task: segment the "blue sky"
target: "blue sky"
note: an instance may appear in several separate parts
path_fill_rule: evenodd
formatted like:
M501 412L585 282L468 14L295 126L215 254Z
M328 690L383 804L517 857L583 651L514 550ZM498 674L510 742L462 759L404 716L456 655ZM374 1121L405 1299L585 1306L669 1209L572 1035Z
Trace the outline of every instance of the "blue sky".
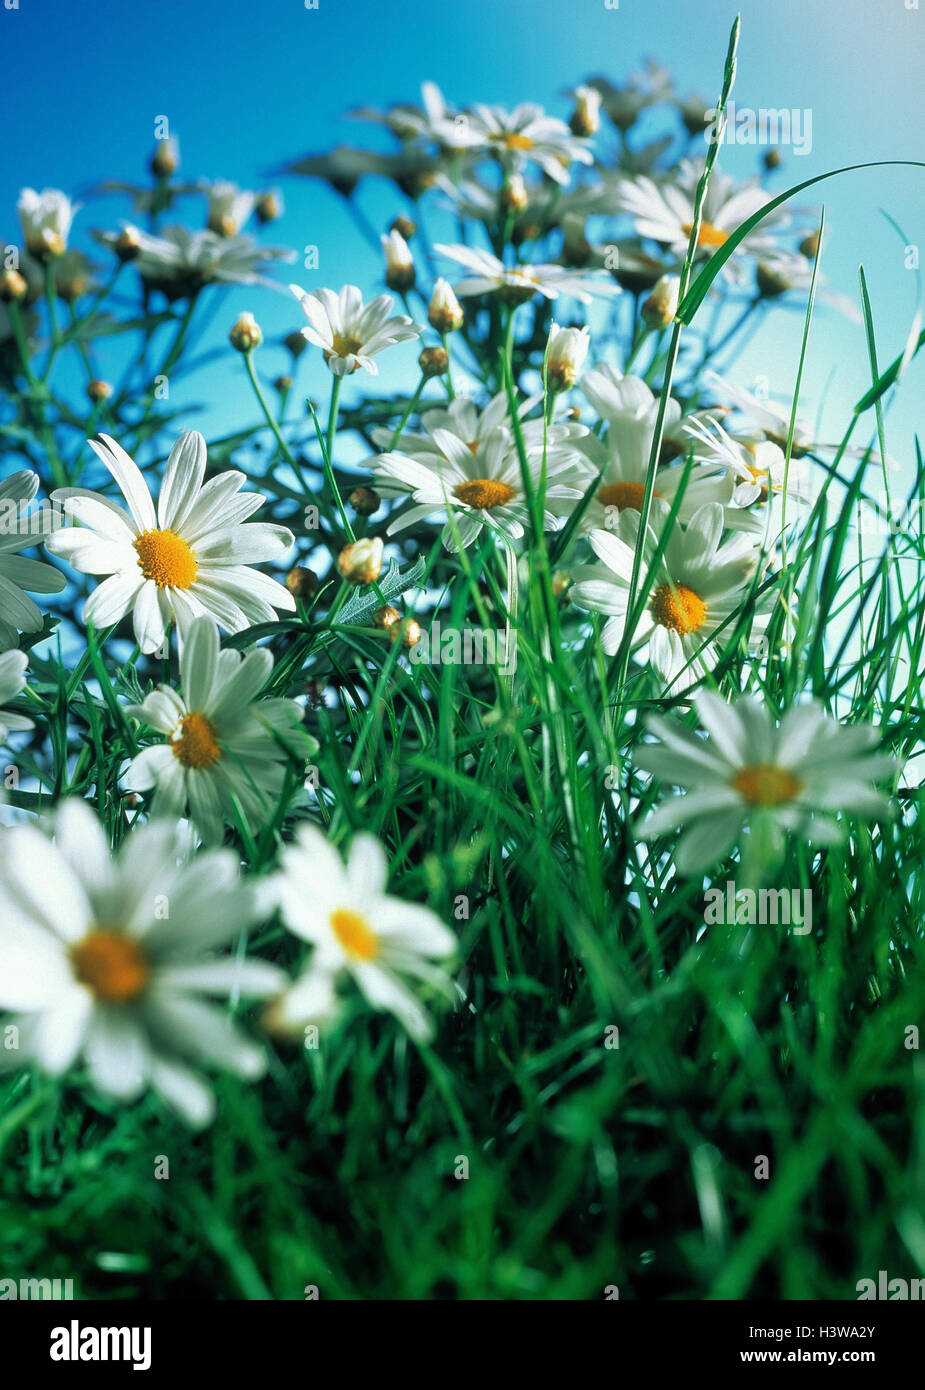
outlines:
M559 115L569 110L564 90L590 73L603 71L619 82L649 54L672 70L680 88L716 96L734 6L714 0L624 0L612 11L600 0L467 0L453 5L425 0L322 0L316 12L297 0L267 0L250 5L204 0L160 0L156 6L128 6L115 0L79 5L63 0L20 0L19 10L0 9L4 62L3 116L7 137L0 179L0 232L16 239L14 200L23 184L80 190L103 176L132 179L140 174L151 149L155 117L166 114L181 143L184 177L227 177L245 186L263 186L282 161L344 141L390 147L384 131L344 118L347 107L416 99L422 79L435 79L454 103L537 100ZM736 98L740 105L812 109L813 149L805 158L789 157L775 188L849 162L921 157L921 77L925 69L925 10L905 8L913 0L843 0L838 6L795 0L744 0ZM887 210L913 243L924 246L925 171L887 169L845 175L800 201L825 201L830 232L822 267L832 289L857 298L857 265L866 267L884 363L902 349L917 304L917 277L904 266L903 246L880 212ZM286 215L263 239L296 247L318 244L320 270L300 277L309 288L352 280L372 292L380 267L337 199L313 181L285 179ZM863 331L830 311L820 317L807 364L803 412L810 420L824 397L823 433L835 435L868 379ZM769 378L772 393L791 390L801 316L777 311L758 341L736 364L736 378L748 386L759 373ZM212 338L219 343L240 309L253 309L269 336L299 325L287 298L261 290L232 290L216 320ZM183 422L236 425L253 417L244 389L229 393L228 367L198 377L188 399L209 403L209 413ZM917 363L891 416L887 447L899 457L908 457L924 380ZM81 212L75 236L128 214L126 203L107 199ZM402 209L396 193L370 185L361 198L377 226ZM756 170L756 150L726 147L721 166L744 176ZM327 392L325 368L317 360L304 368L306 391ZM265 350L262 368L270 377L285 367L285 357ZM187 215L197 221L202 210L190 200ZM399 348L410 370L414 348Z

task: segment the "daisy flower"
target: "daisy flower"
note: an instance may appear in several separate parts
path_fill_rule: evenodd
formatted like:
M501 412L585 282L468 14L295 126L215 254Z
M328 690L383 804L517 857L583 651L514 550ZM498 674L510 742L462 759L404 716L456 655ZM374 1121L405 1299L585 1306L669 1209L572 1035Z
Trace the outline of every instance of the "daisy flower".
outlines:
M265 1069L264 1053L229 1020L226 1006L218 1010L198 996L209 994L264 997L278 993L287 980L282 971L264 962L214 954L215 950L248 929L258 917L253 890L239 879L235 857L228 851L203 852L191 865L182 863L183 841L174 825L136 827L115 856L98 822L84 802L74 799L62 803L54 822L54 842L38 826L26 825L0 831L0 878L4 907L0 928L0 1007L14 1012L9 1022L19 1030L19 1048L0 1052L0 1065L34 1064L52 1076L62 1075L82 1056L95 1087L122 1102L132 1101L149 1086L195 1128L208 1123L214 1114L214 1096L189 1062L220 1067L244 1078L257 1079Z
M24 590L42 594L60 593L66 586L66 577L50 564L21 556L19 552L36 544L45 524L45 515L40 510L33 512L30 505L38 490L38 474L22 469L0 484L0 649L16 646L18 632L34 633L42 631L44 619L40 609Z
M394 301L390 295L380 295L365 305L359 288L352 285L344 285L338 295L326 288L309 293L292 283L289 289L300 303L310 326L300 330L307 340L322 349L329 369L335 376L345 376L362 367L372 375L378 375L378 365L372 361L373 356L389 346L419 337L423 328L406 315L390 315Z
M319 977L350 974L372 1008L393 1013L416 1040L427 1041L433 1034L428 1016L401 976L414 976L447 993L452 987L447 973L431 963L452 956L458 946L455 936L429 908L405 902L386 893L388 866L383 848L375 837L361 833L353 838L347 864L316 827L304 823L298 829L296 841L282 850L280 870L268 888L290 930L315 947L309 974L293 987L305 996L313 992L309 983ZM291 998L283 1010L291 1019L295 1009Z
M674 526L651 584L651 589L632 640L634 649L647 643L647 660L667 691L676 696L698 682L718 663L720 652L713 638L720 626L730 641L736 622L726 623L744 602L758 557L751 540L741 535L723 543L724 508L716 502L699 507L687 527ZM602 565L583 567L568 594L579 607L606 614L601 640L605 654L614 655L623 640L640 513L627 510L621 515L616 534L606 530L591 531L588 541ZM643 577L650 567L659 531L668 523L669 507L663 500L653 500L643 559ZM769 617L760 607L753 620L753 628L764 630Z
M681 164L677 179L656 181L644 175L617 183L616 196L617 207L633 218L637 235L657 241L678 257L684 257L693 227L696 191L702 172L702 163L684 160ZM711 174L702 211L696 251L699 256L709 256L724 245L734 231L748 218L771 201L770 195L761 188L756 180L747 182L737 189L732 179L714 169ZM778 250L771 228L780 228L790 220L784 209L775 209L737 247L738 254L765 255ZM731 279L741 280L744 274L740 260L731 257L722 269Z
M11 731L27 731L34 727L33 722L17 712L5 708L7 701L19 695L25 687L28 659L26 653L16 650L9 650L0 655L0 742L5 742Z
M63 192L49 188L39 193L29 187L21 191L17 206L27 251L38 259L44 261L61 255L65 252L73 218L77 208Z
M456 293L463 296L499 293L513 303L523 303L539 294L551 300L566 294L582 303L589 303L594 295L612 296L621 293L620 288L613 280L571 271L557 264L518 265L509 267L491 253L462 245L435 244L434 251L458 263L473 273L455 286Z
M279 290L283 288L259 273L265 263L276 260L287 262L295 260L295 253L288 249L262 246L251 236L224 237L211 230L192 232L181 226L166 226L157 235L138 229L133 229L139 240L140 249L134 263L148 288L160 290L170 301L195 296L208 284L217 283L266 286Z
M414 458L394 451L377 456L373 465L376 487L383 495L396 496L406 492L416 504L389 525L387 534L393 535L440 510L448 517L442 533L443 544L451 553L468 547L487 525L509 542L522 537L530 511L524 491L519 457L509 430L495 429L477 444L476 452L451 432L435 428L431 437L441 452L439 456ZM586 482L577 455L559 456L548 451L546 463L546 503L582 497ZM543 459L527 454L533 486L539 491ZM544 517L545 529L557 528L557 515L547 507Z
M232 649L220 652L217 628L208 616L193 620L179 658L182 697L169 686L161 685L140 704L127 706L128 714L165 735L165 741L145 749L135 757L123 777L128 788L140 791L154 790L152 814L175 818L188 814L207 843L221 842L225 822L233 823L232 798L236 798L247 825L257 829L271 818L282 792L287 768L317 750L317 742L301 731L302 710L294 700L283 699L256 700L274 668L271 654L263 648L252 648L246 656Z
M741 840L745 827L762 825L781 849L785 832L819 845L836 843L843 837L837 819L846 808L852 816L880 817L889 813L890 800L872 785L896 772L900 764L892 757L873 754L878 732L868 725L843 726L814 702L792 707L779 722L758 698L746 695L730 703L705 689L692 698L708 738L702 740L674 720L650 715L647 728L661 740L661 745L638 744L634 756L636 764L665 782L685 789L685 795L665 802L643 822L639 834L649 840L685 826L674 858L680 873L698 872L725 856Z
M715 420L707 425L700 421L693 421L688 426L689 435L694 442L695 458L706 464L720 463L734 482L732 504L735 509L749 509L772 498L778 503L786 490L788 501L796 505L813 500L807 466L802 460L791 458L788 468L785 454L777 444L767 440L756 442L736 440ZM743 520L743 529L765 530L766 520L759 510ZM770 525L782 521L782 508L776 506Z
M106 629L132 612L136 639L143 653L150 654L163 647L170 622L176 622L180 638L194 617L209 614L224 630L235 632L276 618L276 609L295 611L295 601L286 587L251 567L257 562L282 559L295 540L287 528L263 523L243 524L266 500L262 494L240 492L247 479L243 473L228 470L204 483L207 444L195 430L182 435L168 457L156 510L147 485L136 464L115 440L105 435L89 442L124 494L128 510L89 490L68 488L52 494L64 502L67 515L79 524L54 533L45 544L52 553L66 558L80 573L110 576L92 592L84 608L84 620Z
M457 122L471 136L471 145L491 153L507 171L519 171L528 162L534 163L550 178L559 185L567 185L571 163L593 164L593 155L584 142L575 137L564 122L546 114L543 108L533 103L522 103L510 112L499 106L476 105Z

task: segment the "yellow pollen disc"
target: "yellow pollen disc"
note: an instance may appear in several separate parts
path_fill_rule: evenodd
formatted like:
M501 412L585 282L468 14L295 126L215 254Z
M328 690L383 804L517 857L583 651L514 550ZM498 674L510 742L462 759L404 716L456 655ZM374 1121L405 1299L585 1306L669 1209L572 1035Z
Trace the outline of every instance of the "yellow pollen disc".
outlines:
M802 782L788 770L769 764L759 764L746 767L739 771L732 780L732 784L745 800L756 806L777 806L792 801L802 789Z
M348 955L355 959L366 961L374 959L379 952L379 940L363 916L348 909L337 909L330 914L330 923L336 937Z
M697 247L702 248L718 248L725 244L729 237L729 233L704 220L700 226L697 239ZM690 236L693 227L693 223L684 223L681 228L685 235Z
M71 948L70 957L77 979L91 989L98 999L112 1003L124 1003L133 1000L146 988L150 975L150 968L146 958L136 942L119 931L106 927L97 927Z
M210 767L219 760L222 754L214 724L204 715L197 712L192 712L184 717L173 734L170 745L174 754L183 766L197 770Z
M354 338L334 334L332 338L333 350L334 355L345 357L358 352L362 345L361 340Z
M519 133L499 132L489 137L493 142L501 144L507 149L525 151L533 148L534 142L531 138Z
M198 567L194 553L188 543L181 537L171 530L150 530L139 535L133 543L137 553L139 565L145 578L154 580L159 588L170 587L187 590L197 578Z
M471 507L489 510L509 502L515 495L514 489L502 481L489 479L475 479L458 484L454 489L454 496Z
M695 632L703 625L707 615L707 608L702 599L692 590L683 585L662 584L654 593L651 606L653 615L658 623L683 635Z
M629 481L607 484L599 490L598 499L604 506L614 506L621 510L628 509L641 512L645 489L644 483ZM659 491L653 490L652 497L660 497Z

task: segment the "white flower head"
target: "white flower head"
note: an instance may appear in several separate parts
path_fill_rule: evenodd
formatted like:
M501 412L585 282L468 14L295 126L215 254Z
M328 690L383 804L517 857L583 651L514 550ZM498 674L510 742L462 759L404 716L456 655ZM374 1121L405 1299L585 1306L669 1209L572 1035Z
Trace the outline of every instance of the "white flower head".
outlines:
M136 228L140 248L134 262L144 282L153 289L160 290L170 301L197 295L207 284L218 283L267 286L282 292L282 286L259 273L265 263L275 260L289 262L296 257L290 249L263 246L250 236L225 237L209 230L193 231L175 224L162 228L157 235Z
M634 649L647 645L647 660L665 688L674 696L696 684L718 663L722 641L731 641L736 628L735 615L744 602L758 559L753 543L741 534L723 543L724 511L720 503L708 503L700 507L686 527L674 524L632 640ZM590 544L601 564L584 568L568 593L577 606L606 614L601 641L606 654L615 654L623 641L640 513L627 510L621 514L616 533L599 529L589 533ZM659 534L668 522L668 503L655 499L652 503L643 559L643 574L649 569ZM756 607L752 625L756 635L767 626L766 600ZM723 634L714 641L719 628Z
M716 694L703 689L692 697L708 739L700 739L675 720L650 715L647 726L662 742L636 745L634 762L666 783L685 788L685 795L667 800L644 821L639 834L649 840L684 826L674 857L679 873L696 873L722 858L741 840L746 826L760 819L780 848L784 833L821 845L837 843L843 836L836 819L844 813L866 818L889 814L889 800L872 784L898 772L899 764L891 757L872 753L879 736L869 725L843 726L814 702L793 707L778 721L756 696L740 697L729 704Z
M5 742L11 731L27 731L34 727L33 722L25 716L15 711L5 708L7 702L20 694L25 687L28 659L26 653L16 650L10 650L0 655L0 742Z
M43 629L43 613L24 590L43 594L60 593L66 586L66 577L50 564L21 556L20 552L35 545L41 537L47 514L31 509L39 484L37 473L22 469L0 484L0 649L16 646L18 632L35 633Z
M361 366L372 375L378 375L378 366L372 359L377 353L394 344L418 338L423 329L406 315L392 315L393 297L382 294L365 305L359 288L352 285L344 285L338 295L327 288L308 293L293 283L289 288L301 305L310 326L301 330L307 340L322 349L330 371L337 376L352 374Z
M295 611L295 600L283 585L253 568L254 563L283 558L294 542L289 529L265 523L244 523L266 500L260 493L241 493L247 476L232 470L204 482L207 444L195 430L181 436L168 458L156 508L140 469L115 440L105 435L90 444L124 493L126 508L86 489L62 489L52 495L78 525L58 530L45 544L82 573L110 576L89 595L83 617L103 630L132 613L137 643L147 655L163 647L171 621L176 623L181 640L192 619L207 614L224 630L234 632L277 618L275 610Z
M555 299L562 295L569 296L583 303L589 303L595 294L610 297L620 294L621 288L610 278L603 279L594 274L571 271L558 264L546 264L506 266L499 258L488 252L462 245L435 244L435 252L455 261L472 273L454 287L458 295L466 296L496 293L516 304L525 302L539 294L548 299Z
M139 705L127 706L127 713L165 735L165 741L143 750L133 760L123 777L128 788L141 791L154 790L153 813L175 819L188 814L206 843L220 843L225 822L233 823L232 798L236 798L247 825L257 829L271 817L282 792L287 766L318 747L315 741L301 734L302 710L295 701L277 698L257 700L274 666L269 650L253 647L246 655L230 649L220 652L217 628L208 616L193 620L179 658L182 695L162 684Z
M66 251L72 221L77 208L62 191L47 188L40 193L31 188L24 188L21 192L17 205L27 251L38 259L43 260L60 256Z
M380 842L368 833L353 838L346 866L322 833L312 825L301 825L295 842L283 849L280 871L271 885L286 923L294 933L315 947L309 976L351 975L373 1009L391 1011L417 1040L427 1040L433 1028L424 1009L402 976L420 979L446 993L452 987L445 971L431 963L451 957L458 946L454 935L430 909L386 894L388 864ZM310 986L303 980L293 988L311 996L314 1007L320 997L317 982ZM283 1012L291 1018L299 1013L298 1001L289 1000Z
M0 924L0 1008L13 1011L12 1023L19 1029L20 1048L0 1054L0 1066L33 1063L52 1076L62 1075L82 1056L95 1086L107 1095L128 1103L150 1086L194 1128L209 1123L215 1110L211 1091L190 1063L218 1067L251 1080L265 1070L264 1053L220 1010L202 1000L201 995L272 996L284 987L286 976L271 964L213 953L253 925L257 917L255 894L239 877L234 855L223 850L200 854L192 863L183 863L184 843L175 826L160 824L134 829L118 855L112 855L102 828L85 802L74 799L62 802L54 821L54 840L33 824L0 831L0 879L4 908Z
M465 117L466 127L475 147L486 151L496 158L505 170L518 172L528 161L534 163L558 185L568 184L570 165L575 162L593 164L593 155L583 141L575 137L564 122L548 115L540 106L532 103L522 103L510 112L499 106L476 104Z

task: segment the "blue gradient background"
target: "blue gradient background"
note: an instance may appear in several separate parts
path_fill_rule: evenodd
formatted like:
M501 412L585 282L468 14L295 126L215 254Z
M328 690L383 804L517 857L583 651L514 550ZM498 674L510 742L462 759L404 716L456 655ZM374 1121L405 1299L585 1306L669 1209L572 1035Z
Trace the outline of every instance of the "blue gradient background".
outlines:
M325 151L337 142L393 148L388 132L344 117L348 107L418 100L421 80L434 78L452 103L539 101L556 114L568 114L564 90L591 73L606 72L619 83L649 55L672 70L682 93L695 89L715 101L734 6L717 0L621 0L619 10L605 10L603 0L474 0L453 5L417 1L321 0L319 11L307 11L300 0L266 0L253 4L168 0L143 7L113 0L21 0L18 11L0 10L4 81L0 102L6 136L0 181L0 237L18 240L14 203L21 185L57 186L74 193L104 177L140 180L152 147L155 116L166 114L180 140L183 178L223 177L255 189L277 181L286 196L286 216L261 234L266 243L320 248L320 271L293 274L309 288L354 281L368 294L381 287L381 267L339 198L314 180L270 178L271 171L300 154ZM925 63L925 10L907 10L903 1L744 0L735 101L740 106L813 109L813 152L787 161L770 185L775 190L840 165L868 160L922 158L921 89ZM874 308L881 365L902 351L917 304L918 278L903 266L903 245L879 211L889 211L913 243L924 246L925 170L889 169L847 174L798 199L799 204L825 201L829 233L821 266L831 289L857 298L857 265L865 264ZM834 440L870 379L863 329L826 309L814 325L800 412ZM206 405L181 422L218 434L257 418L240 367L230 359L195 376L171 404ZM779 308L734 369L742 385L767 375L772 395L791 391L803 316ZM267 289L229 289L206 344L219 344L240 309L252 309L271 338L301 324L297 305ZM890 414L887 445L908 471L923 385L923 365L916 361ZM73 242L90 249L87 230L132 215L126 199L95 200L78 216ZM377 228L405 207L396 191L377 179L361 185L359 198ZM723 147L720 166L741 177L755 172L761 149ZM328 378L318 353L302 359L299 388L326 397ZM192 198L166 219L203 225L203 202ZM266 347L259 363L267 378L288 368L284 351ZM406 389L413 379L414 345L393 350ZM119 349L102 348L99 369L118 371Z

